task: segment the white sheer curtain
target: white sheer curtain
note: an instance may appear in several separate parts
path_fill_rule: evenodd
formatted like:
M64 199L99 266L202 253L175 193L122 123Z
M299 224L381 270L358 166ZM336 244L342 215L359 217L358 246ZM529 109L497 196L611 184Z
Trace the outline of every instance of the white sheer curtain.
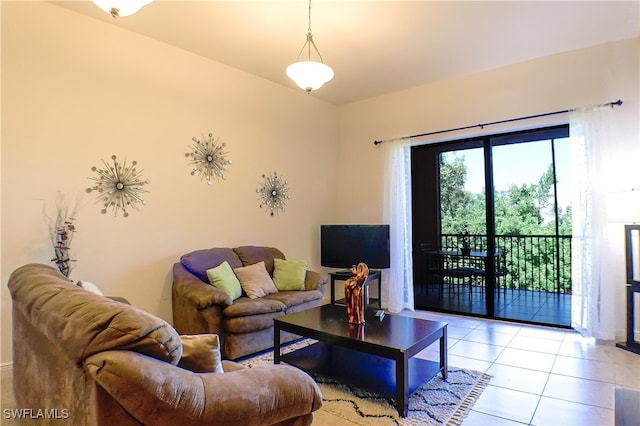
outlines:
M570 115L573 237L572 242L572 327L584 336L607 340L615 339L615 294L618 289L607 273L608 257L610 252L607 231L606 206L606 197L609 176L615 175L614 166L609 159L614 143L611 139L611 107L599 107L572 111Z
M411 189L410 138L387 141L383 145L385 160L385 168L384 179L385 183L384 196L384 221L390 225L390 268L388 272L383 274L383 287L386 293L387 309L391 312L396 313L406 309L414 311L413 282L412 249Z

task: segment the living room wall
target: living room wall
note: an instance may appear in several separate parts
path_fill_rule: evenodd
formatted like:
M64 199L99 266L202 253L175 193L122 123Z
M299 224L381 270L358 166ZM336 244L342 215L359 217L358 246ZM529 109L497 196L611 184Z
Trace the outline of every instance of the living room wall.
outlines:
M603 176L613 192L640 188L640 178L637 173L637 162L640 157L639 65L640 61L638 38L565 53L471 75L464 76L351 104L341 109L338 179L340 183L338 195L338 209L341 221L379 223L383 222L383 174L384 168L383 149L373 144L373 140L388 139L555 111L594 105L622 99L624 104L614 110L615 128L613 136L616 149L611 153L617 166L615 176ZM607 230L611 244L610 259L602 259L605 265L603 274L611 290L605 297L614 297L616 316L616 335L622 339L625 331L624 276L624 237L622 224L609 224ZM568 122L568 116L564 115L441 135L415 142L424 143L456 139L468 136Z
M319 268L319 224L332 220L336 205L337 108L294 88L290 89L46 2L2 2L2 172L1 316L2 338L1 363L11 361L11 302L6 286L11 271L29 262L51 264L52 252L46 216L54 214L58 191L72 203L79 198L71 257L77 260L70 279L94 282L106 294L126 297L133 305L171 321L171 267L183 253L203 248L245 245L270 245L278 247L291 259L307 259L314 270ZM100 167L115 154L122 161L136 161L149 181L146 204L125 218L119 213L101 214L94 193L87 194L93 166ZM185 155L195 137L210 132L226 142L232 164L225 180L208 185L191 174ZM288 180L291 197L286 213L271 217L260 208L256 192L263 173L277 171Z

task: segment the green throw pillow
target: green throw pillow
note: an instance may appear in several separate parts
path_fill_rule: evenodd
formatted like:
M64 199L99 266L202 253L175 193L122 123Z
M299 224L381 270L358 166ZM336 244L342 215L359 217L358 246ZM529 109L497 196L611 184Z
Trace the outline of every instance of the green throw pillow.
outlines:
M284 260L276 258L274 261L274 267L273 280L278 290L282 291L291 290L305 290L305 281L307 262L305 261L296 261Z
M211 286L212 285L221 290L230 296L232 300L235 300L241 296L242 292L241 286L231 267L227 261L225 261L217 267L206 270Z

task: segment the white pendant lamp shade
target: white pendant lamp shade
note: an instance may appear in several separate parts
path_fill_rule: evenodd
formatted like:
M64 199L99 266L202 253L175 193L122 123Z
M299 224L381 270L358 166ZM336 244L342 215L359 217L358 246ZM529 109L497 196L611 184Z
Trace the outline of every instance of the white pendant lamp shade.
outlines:
M334 77L334 71L329 66L325 65L318 49L314 42L311 27L311 0L309 0L309 23L306 36L306 40L301 49L296 62L288 66L286 70L286 75L296 83L297 85L308 93L321 87ZM312 50L320 61L313 61L311 58ZM302 55L306 50L307 56L306 60L301 60Z
M295 82L299 87L308 92L318 89L334 77L334 72L330 67L322 63L313 61L301 61L292 64L287 67L286 72L287 76Z
M114 17L121 16L128 16L133 14L140 10L144 6L152 2L154 0L92 0L97 6Z

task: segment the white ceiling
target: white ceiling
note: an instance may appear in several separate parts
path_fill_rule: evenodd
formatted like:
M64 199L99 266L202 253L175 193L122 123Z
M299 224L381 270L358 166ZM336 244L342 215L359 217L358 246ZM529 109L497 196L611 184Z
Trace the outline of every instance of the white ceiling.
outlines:
M334 79L310 95L338 105L461 75L469 74L562 52L640 36L640 1L363 1L314 0L312 4L311 23L315 41L326 64L335 69ZM295 61L304 42L308 23L308 4L306 0L284 1L155 1L134 15L114 19L88 0L78 1L56 1L52 3L146 36L292 88L298 87L284 75L286 66Z

